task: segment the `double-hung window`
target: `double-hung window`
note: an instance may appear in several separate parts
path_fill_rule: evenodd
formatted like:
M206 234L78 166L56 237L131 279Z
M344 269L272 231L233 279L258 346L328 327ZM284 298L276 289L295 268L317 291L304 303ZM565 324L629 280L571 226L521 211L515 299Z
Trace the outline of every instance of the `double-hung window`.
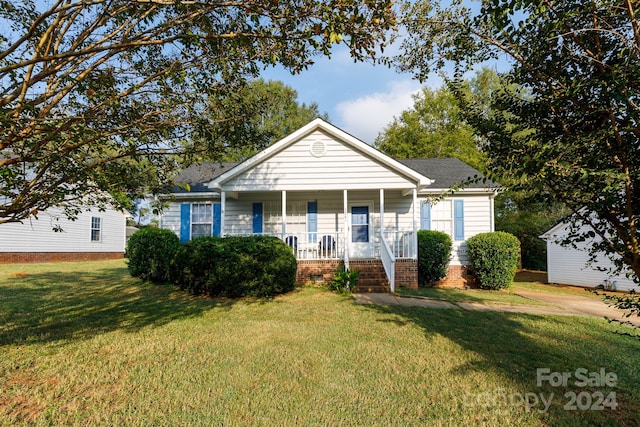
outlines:
M213 221L212 207L212 203L195 203L191 205L191 238L193 239L204 236L212 236L212 219Z
M101 240L101 230L102 222L100 217L91 217L91 242L100 242Z
M432 206L426 201L422 203L421 210L421 229L429 229L443 232L447 234L457 241L465 240L464 221L464 200L460 199L447 199L438 202Z

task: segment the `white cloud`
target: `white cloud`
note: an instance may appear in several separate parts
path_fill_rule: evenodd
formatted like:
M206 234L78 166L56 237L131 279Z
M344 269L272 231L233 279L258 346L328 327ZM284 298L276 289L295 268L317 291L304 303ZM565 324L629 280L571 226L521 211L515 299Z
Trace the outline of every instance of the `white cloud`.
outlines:
M390 82L386 92L377 92L351 100L343 101L338 104L335 109L339 116L338 122L343 130L368 143L372 144L379 133L399 114L413 105L412 95L420 91L420 83L407 79Z

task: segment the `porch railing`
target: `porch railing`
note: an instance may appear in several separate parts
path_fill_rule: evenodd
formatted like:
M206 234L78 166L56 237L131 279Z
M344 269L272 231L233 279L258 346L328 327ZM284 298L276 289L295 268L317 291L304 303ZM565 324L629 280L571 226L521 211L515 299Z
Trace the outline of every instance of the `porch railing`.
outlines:
M344 238L342 232L332 232L328 233L322 232L303 232L305 233L288 234L284 237L284 241L291 247L297 259L343 259L345 254Z
M390 286L390 291L395 293L395 257L389 244L382 234L380 239L382 243L380 251L380 257L382 261Z
M300 260L311 259L339 259L348 262L347 257L351 257L345 244L344 232L342 230L335 232L311 232L287 233L283 236L281 232L267 233L262 234L278 237L290 246L296 258ZM377 239L372 243L373 247L372 256L377 258L392 255L394 260L406 258L416 258L417 252L413 231L386 231L378 234Z
M417 258L417 252L415 235L413 231L397 231L386 231L381 234L381 240L387 243L391 252L396 259L409 258Z

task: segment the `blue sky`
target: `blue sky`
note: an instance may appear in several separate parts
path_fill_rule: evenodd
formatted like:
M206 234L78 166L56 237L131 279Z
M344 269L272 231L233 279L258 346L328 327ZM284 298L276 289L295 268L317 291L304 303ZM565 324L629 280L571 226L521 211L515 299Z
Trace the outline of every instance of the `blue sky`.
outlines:
M413 105L412 95L418 92L422 86L408 74L403 74L384 66L365 63L354 63L346 48L338 48L330 59L317 57L317 62L308 69L297 75L293 75L280 68L266 69L261 76L267 80L280 80L297 91L299 102L309 104L313 102L317 103L321 112L328 114L331 122L352 135L368 143L373 143L378 133L403 111ZM434 78L424 83L431 87L441 87L442 79Z

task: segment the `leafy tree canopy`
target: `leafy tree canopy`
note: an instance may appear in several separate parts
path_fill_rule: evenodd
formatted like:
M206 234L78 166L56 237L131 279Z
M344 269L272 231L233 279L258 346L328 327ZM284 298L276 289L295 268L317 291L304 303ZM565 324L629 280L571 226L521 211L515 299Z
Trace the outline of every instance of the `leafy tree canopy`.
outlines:
M453 91L446 87L435 89L426 87L414 97L414 105L409 109L404 111L376 137L375 145L382 151L396 158L420 158L455 157L484 172L486 168L486 159L481 149L483 142L476 135L473 128L465 119ZM480 104L488 104L493 91L500 87L499 78L496 72L486 68L478 72L475 77L464 83L465 96Z
M299 0L280 2L262 0L214 1L131 0L71 0L35 1L0 0L0 143L0 222L19 221L53 205L66 205L68 215L73 217L82 203L102 206L110 200L109 193L123 206L145 186L163 187L187 150L211 149L187 143L208 106L207 98L235 93L247 77L257 77L262 68L279 63L295 73L313 64L314 55L329 55L336 42L346 45L355 60L373 59L396 22L392 2L387 0L326 2L317 0ZM233 129L238 117L224 116L217 124Z
M405 5L403 16L409 35L399 60L401 68L413 70L420 78L451 60L456 64L457 76L474 64L501 56L509 58L513 65L506 78L521 89L503 91L492 101L492 109L503 113L491 116L469 103L467 119L486 137L489 168L497 180L509 176L512 185L531 189L559 200L574 211L572 232L566 243L589 240L597 234L600 242L591 245L593 259L601 252L619 255L616 262L619 269L631 269L640 277L640 251L637 219L640 212L640 27L636 18L638 3L633 1L593 0L580 1L562 0L504 0L482 1L480 10L475 11L454 0L449 6L441 7L430 1L421 1ZM592 225L591 232L579 226L584 223Z
M266 81L258 79L251 82L236 92L211 96L208 101L208 114L202 116L192 141L201 146L207 146L207 156L201 156L198 160L242 161L276 142L319 116L328 121L328 116L319 112L318 105L314 103L309 105L297 103L298 94L294 89L278 81ZM232 127L219 125L228 115L239 118Z

